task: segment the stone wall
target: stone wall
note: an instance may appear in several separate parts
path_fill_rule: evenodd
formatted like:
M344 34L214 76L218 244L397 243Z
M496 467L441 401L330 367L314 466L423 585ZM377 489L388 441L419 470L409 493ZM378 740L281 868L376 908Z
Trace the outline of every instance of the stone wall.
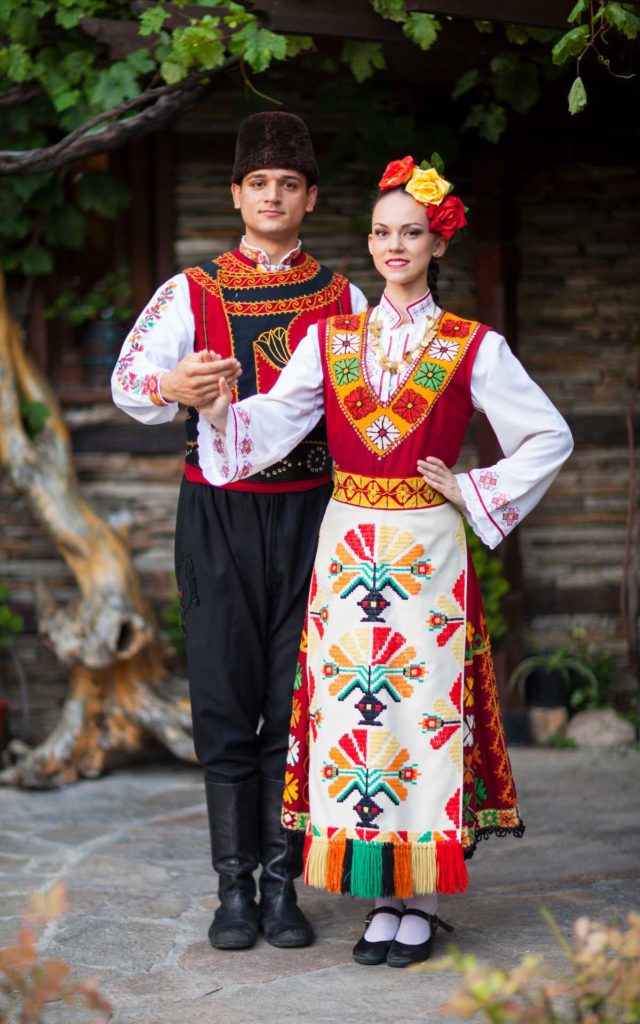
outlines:
M633 164L595 165L575 162L563 164L530 176L522 183L519 199L521 265L518 296L519 354L526 367L572 423L576 444L575 452L545 500L522 525L520 538L533 632L546 642L562 641L575 627L585 628L589 637L615 649L623 666L624 643L620 634L618 611L623 562L629 466L624 421L640 356L640 295L637 284L640 277L640 180Z

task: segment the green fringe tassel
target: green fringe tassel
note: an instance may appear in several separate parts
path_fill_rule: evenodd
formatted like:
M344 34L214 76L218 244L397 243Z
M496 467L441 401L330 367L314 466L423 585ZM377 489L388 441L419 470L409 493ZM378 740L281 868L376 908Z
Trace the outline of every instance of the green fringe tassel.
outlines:
M382 853L383 855L382 844L373 842L366 842L354 839L352 849L351 882L350 890L352 895L365 898L374 898L380 895L383 864Z

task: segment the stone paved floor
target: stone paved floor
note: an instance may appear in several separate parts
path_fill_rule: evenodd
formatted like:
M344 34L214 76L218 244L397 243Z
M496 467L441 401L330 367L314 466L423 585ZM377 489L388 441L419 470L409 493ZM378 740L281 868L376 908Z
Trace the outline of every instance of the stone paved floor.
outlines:
M71 911L49 927L42 940L45 953L71 962L78 977L98 976L103 993L114 1003L116 1024L412 1024L443 1021L436 1009L457 983L453 975L358 967L351 960L350 949L362 930L363 906L360 902L302 889L301 902L317 930L317 944L306 950L276 950L260 940L255 949L241 953L213 951L205 936L216 902L208 855L205 809L199 772L177 765L164 764L119 772L56 792L0 791L0 945L13 935L28 893L64 878L70 891ZM623 919L628 909L640 907L639 818L640 754L515 749L512 756L528 833L523 840L493 838L483 844L471 865L472 886L465 896L441 899L440 914L456 926L455 940L462 951L474 951L491 963L512 964L525 953L541 952L551 963L559 957L539 910L546 905L566 930L578 915ZM54 1006L51 1024L78 1024L84 1018Z

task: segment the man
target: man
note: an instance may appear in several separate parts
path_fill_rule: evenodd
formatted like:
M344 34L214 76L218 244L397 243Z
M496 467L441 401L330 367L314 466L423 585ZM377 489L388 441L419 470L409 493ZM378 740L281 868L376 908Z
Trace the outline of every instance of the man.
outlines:
M188 406L186 459L176 526L176 571L185 628L196 752L204 768L213 865L218 874L220 904L208 933L213 946L226 950L252 947L261 928L270 944L286 947L309 945L313 931L296 902L293 879L300 874L303 856L297 839L283 836L280 820L293 686L307 593L320 522L330 493L330 461L323 430L316 429L288 457L268 470L224 487L210 487L203 478L198 459L198 408L217 395L219 375L226 377L236 399L269 390L308 328L322 317L365 310L367 302L360 291L303 252L297 235L304 216L315 209L318 169L308 129L298 117L281 111L252 115L240 125L232 177L232 201L244 220L245 234L239 247L201 266L190 268L160 287L127 338L111 381L115 403L143 423L171 421L180 404ZM258 907L253 872L261 862Z

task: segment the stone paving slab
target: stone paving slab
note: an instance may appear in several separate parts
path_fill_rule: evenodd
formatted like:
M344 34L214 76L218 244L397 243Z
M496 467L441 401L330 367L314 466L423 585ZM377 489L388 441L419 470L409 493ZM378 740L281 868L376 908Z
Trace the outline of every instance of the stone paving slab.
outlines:
M317 942L307 950L278 950L260 939L254 949L243 952L212 951L205 937L217 901L209 859L205 805L199 771L178 764L166 763L121 772L55 792L0 791L0 943L11 940L30 893L63 878L70 893L70 911L47 929L42 942L43 953L70 961L75 977L98 976L103 993L113 1002L115 1024L423 1024L445 1020L437 1009L458 983L452 974L359 967L352 962L351 947L361 933L365 903L300 887L300 899L316 930ZM526 953L541 953L551 966L563 963L540 912L546 906L566 932L579 915L622 921L630 908L640 909L638 788L640 781L640 754L526 749L511 752L527 831L523 840L493 838L482 843L470 866L471 886L466 895L441 899L440 914L455 926L455 942L463 952L474 952L488 963L511 965ZM60 1006L51 1008L50 1024L84 1024L90 1017ZM449 937L438 936L439 950L445 952Z

